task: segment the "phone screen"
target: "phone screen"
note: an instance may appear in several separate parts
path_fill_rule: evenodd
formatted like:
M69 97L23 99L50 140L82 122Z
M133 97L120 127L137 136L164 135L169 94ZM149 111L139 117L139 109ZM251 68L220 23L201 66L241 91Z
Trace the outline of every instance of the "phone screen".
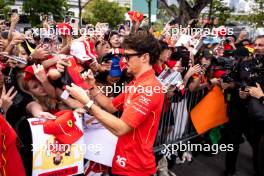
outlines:
M53 22L53 15L49 15L48 18L48 22Z
M126 20L124 24L130 28L131 24L129 20Z

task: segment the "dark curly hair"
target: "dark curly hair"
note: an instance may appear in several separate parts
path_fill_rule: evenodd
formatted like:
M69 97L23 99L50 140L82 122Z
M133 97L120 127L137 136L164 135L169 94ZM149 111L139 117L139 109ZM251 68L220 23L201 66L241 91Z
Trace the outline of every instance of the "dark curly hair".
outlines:
M149 53L150 57L150 61L149 63L150 65L154 65L157 61L159 58L161 51L161 47L158 40L150 33L150 32L142 30L144 31L139 31L135 33L132 33L127 36L125 36L123 41L122 46L125 49L130 49L134 50L139 53Z

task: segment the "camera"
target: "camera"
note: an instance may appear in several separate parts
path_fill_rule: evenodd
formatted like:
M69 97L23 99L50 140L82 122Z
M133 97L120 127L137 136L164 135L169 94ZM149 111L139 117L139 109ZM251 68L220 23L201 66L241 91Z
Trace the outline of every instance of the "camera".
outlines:
M264 56L262 55L256 55L253 59L254 62L253 63L254 67L250 70L249 78L245 80L241 81L243 82L239 84L239 87L242 89L240 90L245 90L245 88L249 86L254 87L255 87L257 82L258 83L262 86L264 85Z
M230 40L229 39L225 39L224 43L229 44L230 42Z
M236 63L236 59L233 57L219 57L215 59L214 58L212 65L213 65L215 69L220 70L231 70L235 67Z
M129 20L125 20L124 25L128 26L130 29L131 26L131 22Z

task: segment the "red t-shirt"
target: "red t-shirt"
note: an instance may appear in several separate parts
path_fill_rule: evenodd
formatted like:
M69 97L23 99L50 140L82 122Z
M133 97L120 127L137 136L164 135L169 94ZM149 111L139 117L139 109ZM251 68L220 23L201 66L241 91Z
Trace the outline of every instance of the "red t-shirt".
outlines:
M125 92L116 97L112 102L115 107L123 112L121 119L126 123L134 129L130 132L120 137L119 136L116 148L115 155L113 159L113 163L112 170L114 174L122 175L126 175L141 176L155 174L156 172L156 166L155 159L153 151L153 146L156 136L157 131L159 126L160 116L162 109L163 105L164 97L163 91L161 85L157 79L156 79L154 71L152 69L142 74L140 77L139 77L131 82L128 86L133 86L137 88L135 92L132 91L133 89L129 92ZM153 91L141 91L144 89L149 90L150 86ZM157 91L158 87L161 90Z
M153 68L156 74L156 75L160 75L162 71L166 68L166 64L162 64L162 67L160 67L157 63L153 65Z

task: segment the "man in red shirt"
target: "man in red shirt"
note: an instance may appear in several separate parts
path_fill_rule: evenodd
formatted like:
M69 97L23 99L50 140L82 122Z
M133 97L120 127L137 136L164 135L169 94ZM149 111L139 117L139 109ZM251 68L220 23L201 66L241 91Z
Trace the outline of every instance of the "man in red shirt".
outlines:
M67 87L67 89L73 97L77 99L84 104L85 109L87 109L109 130L114 134L119 137L118 140L115 153L113 160L112 173L119 175L130 175L137 176L152 175L156 173L156 166L153 151L153 146L158 128L159 124L160 116L162 109L164 97L164 91L156 78L152 65L155 64L159 57L160 53L160 45L153 35L145 31L139 31L124 38L123 45L124 49L124 56L127 60L127 72L134 76L134 80L127 85L124 92L112 100L104 96L96 86L93 86L93 88L90 92L99 106L95 105L93 101L89 99L85 90L75 85L71 87ZM87 74L89 85L95 85L95 81L92 75ZM120 119L111 114L119 110L123 112Z
M3 176L14 176L12 175L21 176L26 176L25 170L23 165L22 160L17 148L17 137L15 132L13 129L6 120L2 114L0 114L0 175Z

